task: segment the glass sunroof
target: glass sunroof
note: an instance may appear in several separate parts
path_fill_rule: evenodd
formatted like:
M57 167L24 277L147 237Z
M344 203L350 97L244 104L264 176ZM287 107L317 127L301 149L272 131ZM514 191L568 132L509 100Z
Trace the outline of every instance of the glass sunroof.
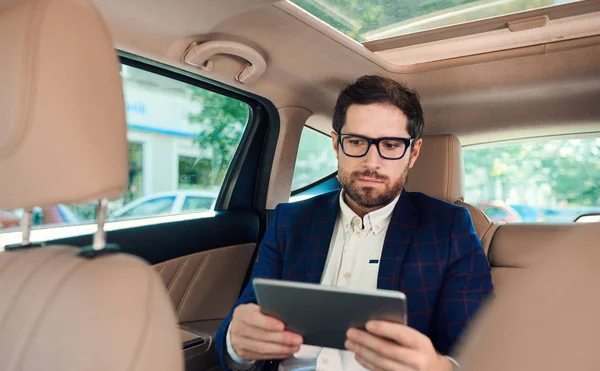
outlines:
M583 0L408 0L289 0L293 3L350 37L360 42L365 42L403 35L489 18L546 7L575 2Z

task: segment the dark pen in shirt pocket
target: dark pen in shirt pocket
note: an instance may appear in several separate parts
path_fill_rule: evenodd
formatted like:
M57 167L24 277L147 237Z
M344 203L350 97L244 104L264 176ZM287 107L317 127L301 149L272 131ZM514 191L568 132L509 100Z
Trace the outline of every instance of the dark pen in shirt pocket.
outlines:
M375 264L379 263L379 260L375 259L371 259L370 261L369 259L369 264Z

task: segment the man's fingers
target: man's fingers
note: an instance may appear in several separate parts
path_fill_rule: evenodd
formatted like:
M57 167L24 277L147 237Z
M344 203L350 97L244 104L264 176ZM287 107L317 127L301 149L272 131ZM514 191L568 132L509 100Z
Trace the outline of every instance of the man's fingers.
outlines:
M355 354L355 358L357 361L359 363L365 368L371 371L379 371L377 367L371 362L361 356L357 354Z
M386 368L389 364L383 361L389 361L393 364L398 364L408 366L412 368L419 369L423 366L425 360L422 354L418 351L388 340L372 335L369 333L355 329L348 330L348 350L352 351L364 358L373 362L380 360L382 364L377 363L378 367ZM369 356L375 354L377 359L372 360Z
M381 321L373 321L375 320L367 322L366 327L367 331L372 334L381 337L391 340L406 347L414 349L420 349L426 346L429 339L424 335L418 331L405 325L396 323Z
M248 325L240 326L240 329L232 329L232 336L239 336L253 340L268 342L276 344L291 346L298 346L302 344L303 340L300 335L287 331L277 332L265 331L259 328Z
M231 333L231 343L237 355L246 360L284 359L299 351L300 346L302 343L302 336L288 331L284 331L285 327L283 323L276 319L262 314L259 307L254 304L249 304L236 307L230 329Z
M238 307L240 312L234 314L234 316L239 318L242 322L248 325L262 329L268 331L284 331L285 327L284 323L280 321L275 318L265 315L260 312L260 308L254 304L250 304Z
M285 354L263 354L248 352L245 357L241 358L254 361L269 360L282 360L287 358L291 355Z
M288 358L299 350L300 346L290 346L265 342L247 338L237 338L235 347L237 355L244 359L249 360L278 359Z
M372 371L414 371L415 369L404 364L396 362L387 358L383 358L376 352L366 348L355 348L358 349L354 351L356 360L366 368ZM346 345L348 349L354 348L352 341L347 341Z

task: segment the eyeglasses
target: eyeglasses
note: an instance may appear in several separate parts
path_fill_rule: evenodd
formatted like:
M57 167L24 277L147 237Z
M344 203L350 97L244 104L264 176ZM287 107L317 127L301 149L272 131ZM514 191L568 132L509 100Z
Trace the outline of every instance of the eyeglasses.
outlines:
M338 142L341 147L343 153L348 156L357 158L365 156L373 143L376 147L381 158L391 160L398 160L404 157L414 138L383 137L381 138L371 138L354 134L338 134Z

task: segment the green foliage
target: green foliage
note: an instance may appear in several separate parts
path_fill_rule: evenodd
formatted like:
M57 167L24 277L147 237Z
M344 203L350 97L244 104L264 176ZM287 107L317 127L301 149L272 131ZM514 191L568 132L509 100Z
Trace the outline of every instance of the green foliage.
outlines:
M204 159L210 162L209 174L203 174L198 178L205 184L199 184L205 187L218 186L222 184L231 161L240 142L250 115L250 109L247 104L238 100L193 86L189 86L191 93L191 100L201 106L200 111L190 114L188 118L189 122L199 126L199 133L193 140L199 147L202 154L197 163L205 163Z
M600 139L577 139L575 140L560 140L533 142L475 149L468 149L464 151L465 171L467 175L482 174L488 179L480 183L493 188L496 184L500 184L500 195L493 189L488 194L488 199L507 199L508 191L527 183L531 183L538 187L546 186L550 187L552 196L560 203L565 203L571 206L600 206Z
M474 20L492 17L502 14L513 13L556 4L562 2L558 0L531 0L511 1L500 3L493 0L398 0L291 0L295 4L349 36L359 41L365 41L363 34L392 25L405 25L410 22L431 16L442 14L455 13L440 20L430 20L422 25L416 24L412 25L404 31L412 32L466 22ZM471 7L480 5L475 10L466 12L461 11L467 6Z
M305 127L302 132L300 141L293 175L292 190L296 190L313 183L331 174L337 170L337 161L332 146L331 138L315 130Z

